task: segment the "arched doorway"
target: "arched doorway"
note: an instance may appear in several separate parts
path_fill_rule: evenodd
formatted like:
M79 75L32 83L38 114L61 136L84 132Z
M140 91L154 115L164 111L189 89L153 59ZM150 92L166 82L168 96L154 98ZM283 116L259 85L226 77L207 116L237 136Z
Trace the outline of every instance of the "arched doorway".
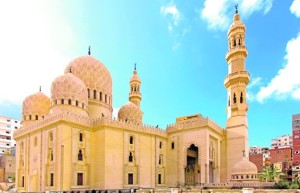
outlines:
M198 147L193 144L191 144L189 148L187 150L187 165L185 169L185 183L188 185L195 185L198 183L200 183L200 168L198 164L198 157L199 151Z

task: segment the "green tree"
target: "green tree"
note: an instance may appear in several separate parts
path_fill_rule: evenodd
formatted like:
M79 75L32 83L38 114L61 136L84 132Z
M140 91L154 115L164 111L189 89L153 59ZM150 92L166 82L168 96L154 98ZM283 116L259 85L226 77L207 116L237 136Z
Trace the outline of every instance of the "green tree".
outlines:
M272 167L268 166L264 167L262 172L258 174L258 176L260 180L261 181L270 182L279 181L277 182L282 181L286 181L286 174L282 173L284 172L275 171L277 170Z

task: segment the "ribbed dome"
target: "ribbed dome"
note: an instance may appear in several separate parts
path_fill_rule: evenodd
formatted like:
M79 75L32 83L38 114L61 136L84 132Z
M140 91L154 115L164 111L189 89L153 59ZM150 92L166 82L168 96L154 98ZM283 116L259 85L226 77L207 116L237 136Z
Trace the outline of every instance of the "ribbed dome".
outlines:
M77 77L83 81L87 88L91 90L95 90L104 92L110 96L112 96L112 79L110 74L106 67L99 61L93 57L89 55L87 56L83 56L75 59L69 63L65 70L65 74L69 72L71 66L72 72L76 77Z
M51 88L51 100L54 101L63 99L67 100L71 99L73 101L77 101L84 104L85 107L88 103L87 89L84 83L78 78L71 73L68 73L63 75L56 78L53 82Z
M134 103L130 102L126 103L128 104L123 105L120 109L118 113L118 119L121 120L134 122L138 122L140 123L142 122L142 118L143 114L139 107L137 107Z
M235 164L232 170L232 175L243 174L257 174L257 168L255 164L244 158L242 160Z
M141 83L141 81L137 74L137 72L138 71L134 70L133 75L130 80L130 84L131 83L135 81L139 81L137 82Z
M22 113L23 117L29 115L36 116L36 115L40 116L44 116L48 114L49 114L50 108L50 98L41 92L37 92L37 93L31 95L25 98L24 102L23 100Z

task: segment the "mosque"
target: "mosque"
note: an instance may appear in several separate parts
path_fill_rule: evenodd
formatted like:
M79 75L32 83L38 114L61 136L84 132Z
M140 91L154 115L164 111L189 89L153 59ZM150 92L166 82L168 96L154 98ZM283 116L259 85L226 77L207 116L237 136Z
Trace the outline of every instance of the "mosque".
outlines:
M202 184L257 181L257 167L247 159L248 151L247 92L246 88L250 77L245 65L247 50L245 43L245 28L237 9L228 32L228 50L226 54L226 60L228 64L228 74L223 81L227 91L227 118L226 127L222 128L212 120L199 114L176 118L176 123L167 126L164 130L143 124L143 112L140 105L142 98L141 88L142 82L135 68L129 83L129 101L120 108L117 119L112 118L112 78L107 68L98 60L89 54L75 59L66 66L64 74L59 76L52 82L50 98L40 91L25 98L23 102L22 113L22 127L13 134L16 141L16 187L18 191L25 192L61 190L106 189L124 189L140 187L147 188L174 187L181 183L193 185Z

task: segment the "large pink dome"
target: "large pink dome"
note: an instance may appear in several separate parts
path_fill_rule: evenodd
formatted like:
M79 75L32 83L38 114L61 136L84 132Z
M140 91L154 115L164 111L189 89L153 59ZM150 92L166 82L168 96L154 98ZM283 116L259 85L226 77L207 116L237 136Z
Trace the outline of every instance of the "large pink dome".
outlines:
M112 79L110 74L106 67L99 61L93 57L89 55L87 56L83 56L75 59L69 63L65 70L65 73L68 73L72 68L72 73L77 77L83 81L88 89L93 90L100 91L107 95L111 97L112 95Z

